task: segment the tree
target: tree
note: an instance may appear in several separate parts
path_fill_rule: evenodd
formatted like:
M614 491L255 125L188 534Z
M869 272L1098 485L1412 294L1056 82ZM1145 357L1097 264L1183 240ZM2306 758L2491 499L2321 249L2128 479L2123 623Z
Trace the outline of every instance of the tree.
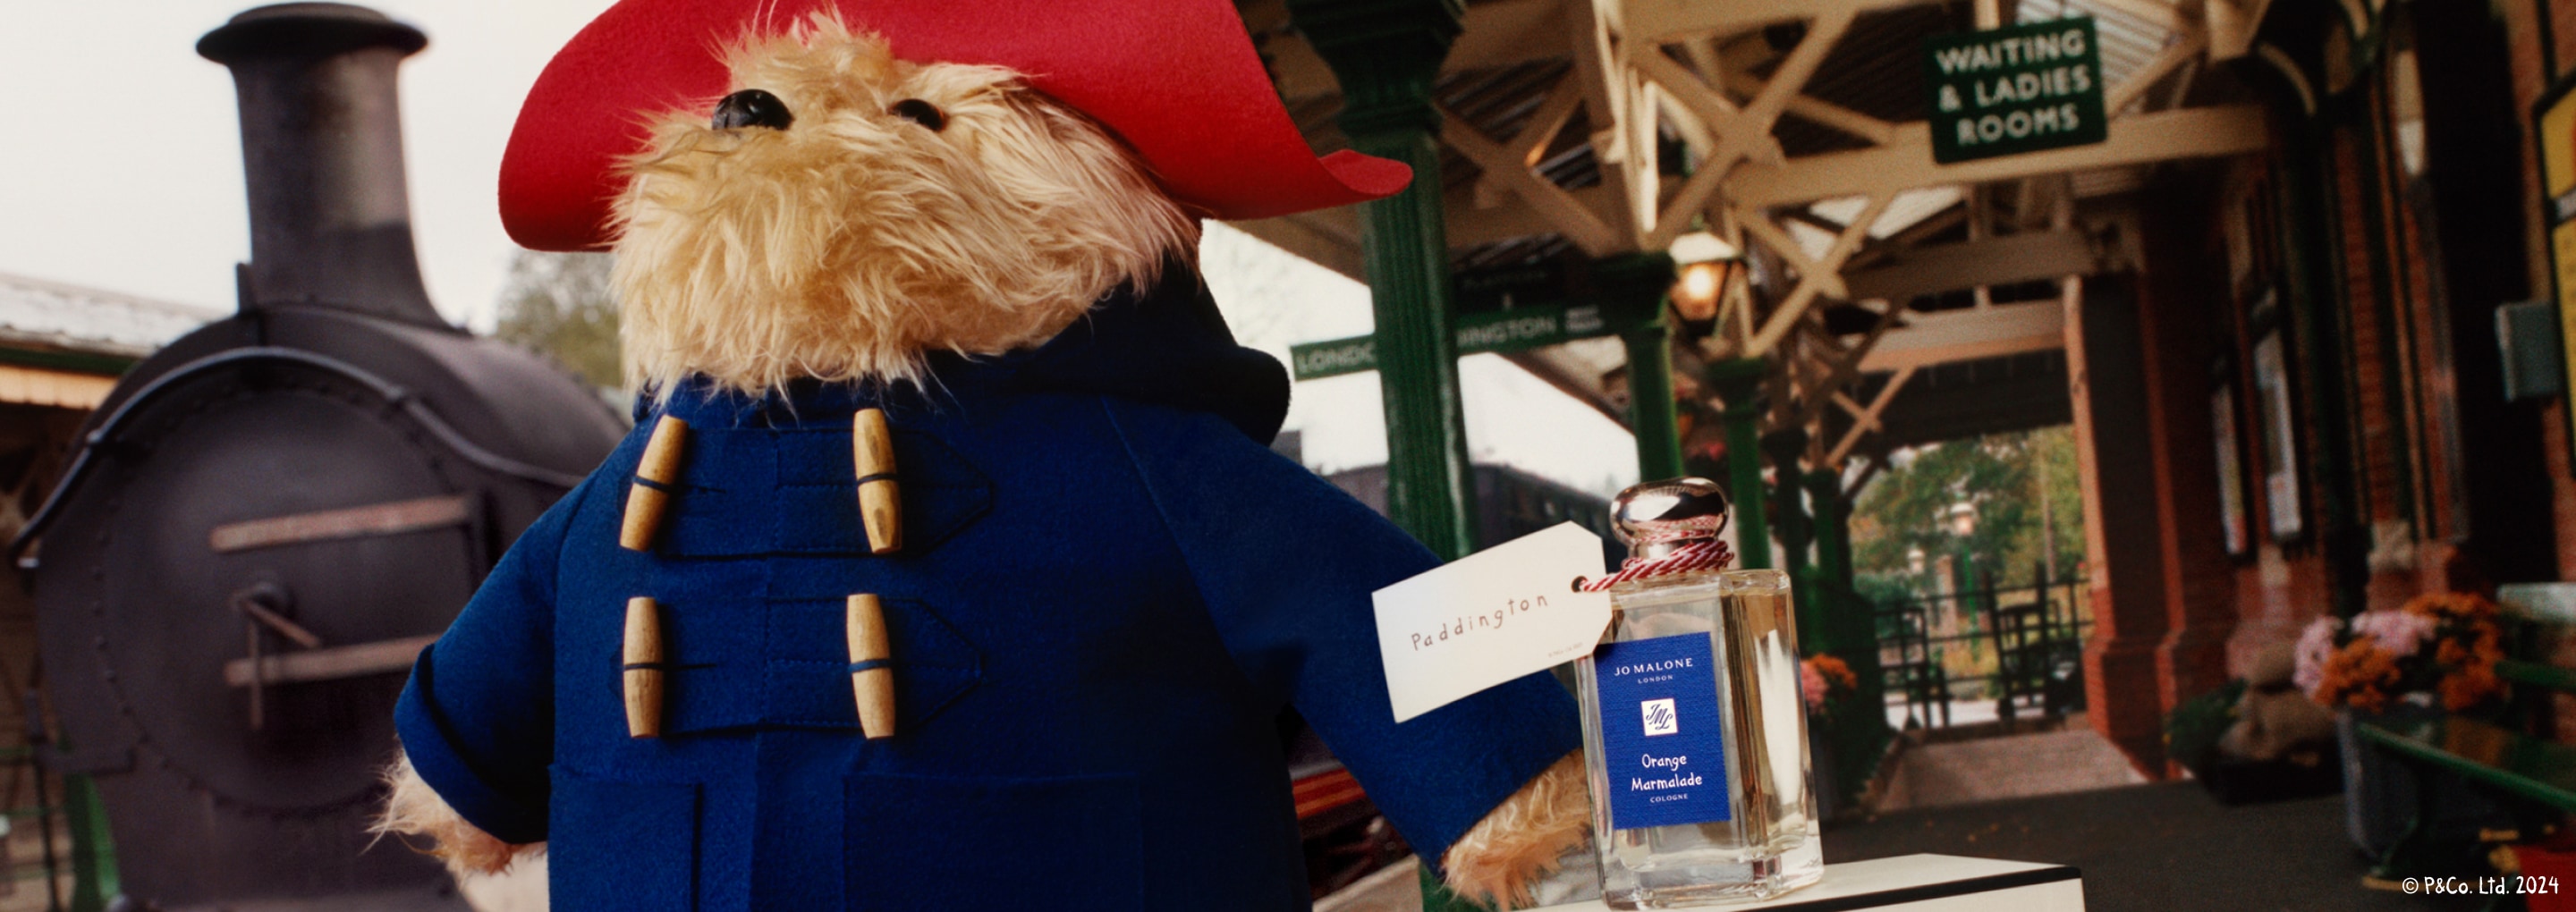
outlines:
M1904 453L1861 494L1852 519L1855 570L1864 576L1899 577L1911 575L1912 551L1934 559L1965 549L1980 569L1993 572L2000 585L2028 584L2036 569L2053 556L2058 578L2073 577L2085 558L2080 478L2070 426L1930 444ZM1954 530L1953 513L1964 503L1975 516L1975 531L1963 541Z
M514 257L500 303L495 336L550 357L592 386L615 391L623 386L619 341L619 311L608 284L612 257L603 253L558 253L522 250Z

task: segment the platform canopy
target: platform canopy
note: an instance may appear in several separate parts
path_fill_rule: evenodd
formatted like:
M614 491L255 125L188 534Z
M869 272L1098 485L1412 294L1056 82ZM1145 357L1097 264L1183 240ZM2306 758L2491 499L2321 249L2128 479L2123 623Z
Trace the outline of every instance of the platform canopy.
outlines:
M212 310L0 273L0 402L84 410L100 405L124 369L174 339L223 315Z
M1943 365L2022 358L2059 349L2067 336L2055 287L2062 278L2134 268L2136 233L2115 198L2140 188L2160 163L2259 152L2267 138L2264 110L2208 77L2215 62L2249 55L2266 0L1987 0L1966 4L1890 0L1488 0L1468 3L1433 90L1449 258L1465 316L1484 308L1582 302L1582 262L1666 248L1685 233L1710 232L1746 256L1713 320L1676 338L1673 366L1680 395L1714 411L1725 405L1695 377L1712 361L1764 359L1765 429L1805 428L1811 468L1838 470L1848 456L1910 441L1873 438L1910 380ZM2090 17L2108 123L2100 142L1941 164L1935 157L1927 38L1987 28L2052 22ZM1238 4L1293 114L1319 151L1345 146L1335 119L1344 106L1334 71L1300 34L1284 0L1245 0ZM1621 342L1597 337L1508 356L1624 422ZM1253 235L1356 278L1363 262L1358 213L1346 208L1239 224Z

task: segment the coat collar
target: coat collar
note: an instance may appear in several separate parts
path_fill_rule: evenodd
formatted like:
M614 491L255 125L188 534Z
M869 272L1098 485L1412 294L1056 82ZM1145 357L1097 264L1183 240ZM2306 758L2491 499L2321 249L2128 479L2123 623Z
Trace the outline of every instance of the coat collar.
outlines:
M1237 344L1192 264L1176 259L1166 264L1163 280L1145 291L1125 286L1105 296L1091 313L1039 348L990 357L971 357L942 352L929 356L928 384L836 384L804 379L757 396L725 391L699 376L683 381L660 408L699 427L781 427L843 420L860 408L880 407L895 415L995 393L1065 392L1099 394L1218 415L1258 443L1269 444L1284 420L1289 396L1288 374L1276 358ZM634 418L640 423L657 410L655 391L638 397Z

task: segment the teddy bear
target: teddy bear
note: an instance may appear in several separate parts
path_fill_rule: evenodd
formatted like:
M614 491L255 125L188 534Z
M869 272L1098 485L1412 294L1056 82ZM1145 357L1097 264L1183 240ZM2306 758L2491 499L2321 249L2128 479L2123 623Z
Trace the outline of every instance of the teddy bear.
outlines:
M2312 768L2333 755L2336 737L2334 713L2314 701L2297 686L2295 647L2290 643L2278 643L2258 653L2247 676L2248 688L2232 711L2238 720L2221 734L2215 748L2224 756L2264 762L2286 760L2298 766Z
M493 872L542 847L556 909L1304 909L1309 902L1275 718L1292 706L1317 730L1415 849L1465 896L1526 902L1532 882L1590 834L1574 705L1558 682L1535 673L1397 724L1376 650L1370 592L1438 566L1436 557L1378 515L1266 446L1283 419L1289 385L1276 360L1234 342L1194 270L1199 218L1256 218L1385 196L1410 179L1403 165L1346 152L1317 159L1286 116L1232 7L1221 0L621 0L559 51L524 104L503 167L500 206L513 237L533 249L613 249L636 431L511 547L448 631L419 657L396 711L401 744L381 831L426 837L458 872Z

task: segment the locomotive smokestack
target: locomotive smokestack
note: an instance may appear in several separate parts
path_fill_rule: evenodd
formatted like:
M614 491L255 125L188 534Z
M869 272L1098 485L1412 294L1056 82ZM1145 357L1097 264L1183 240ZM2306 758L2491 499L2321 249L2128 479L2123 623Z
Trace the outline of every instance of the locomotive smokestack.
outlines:
M200 39L198 54L229 67L236 82L248 191L253 256L243 268L241 305L246 310L282 305L320 305L425 325L445 326L427 298L419 273L409 217L397 98L396 69L402 59L426 46L423 33L366 8L334 3L291 3L249 9Z

